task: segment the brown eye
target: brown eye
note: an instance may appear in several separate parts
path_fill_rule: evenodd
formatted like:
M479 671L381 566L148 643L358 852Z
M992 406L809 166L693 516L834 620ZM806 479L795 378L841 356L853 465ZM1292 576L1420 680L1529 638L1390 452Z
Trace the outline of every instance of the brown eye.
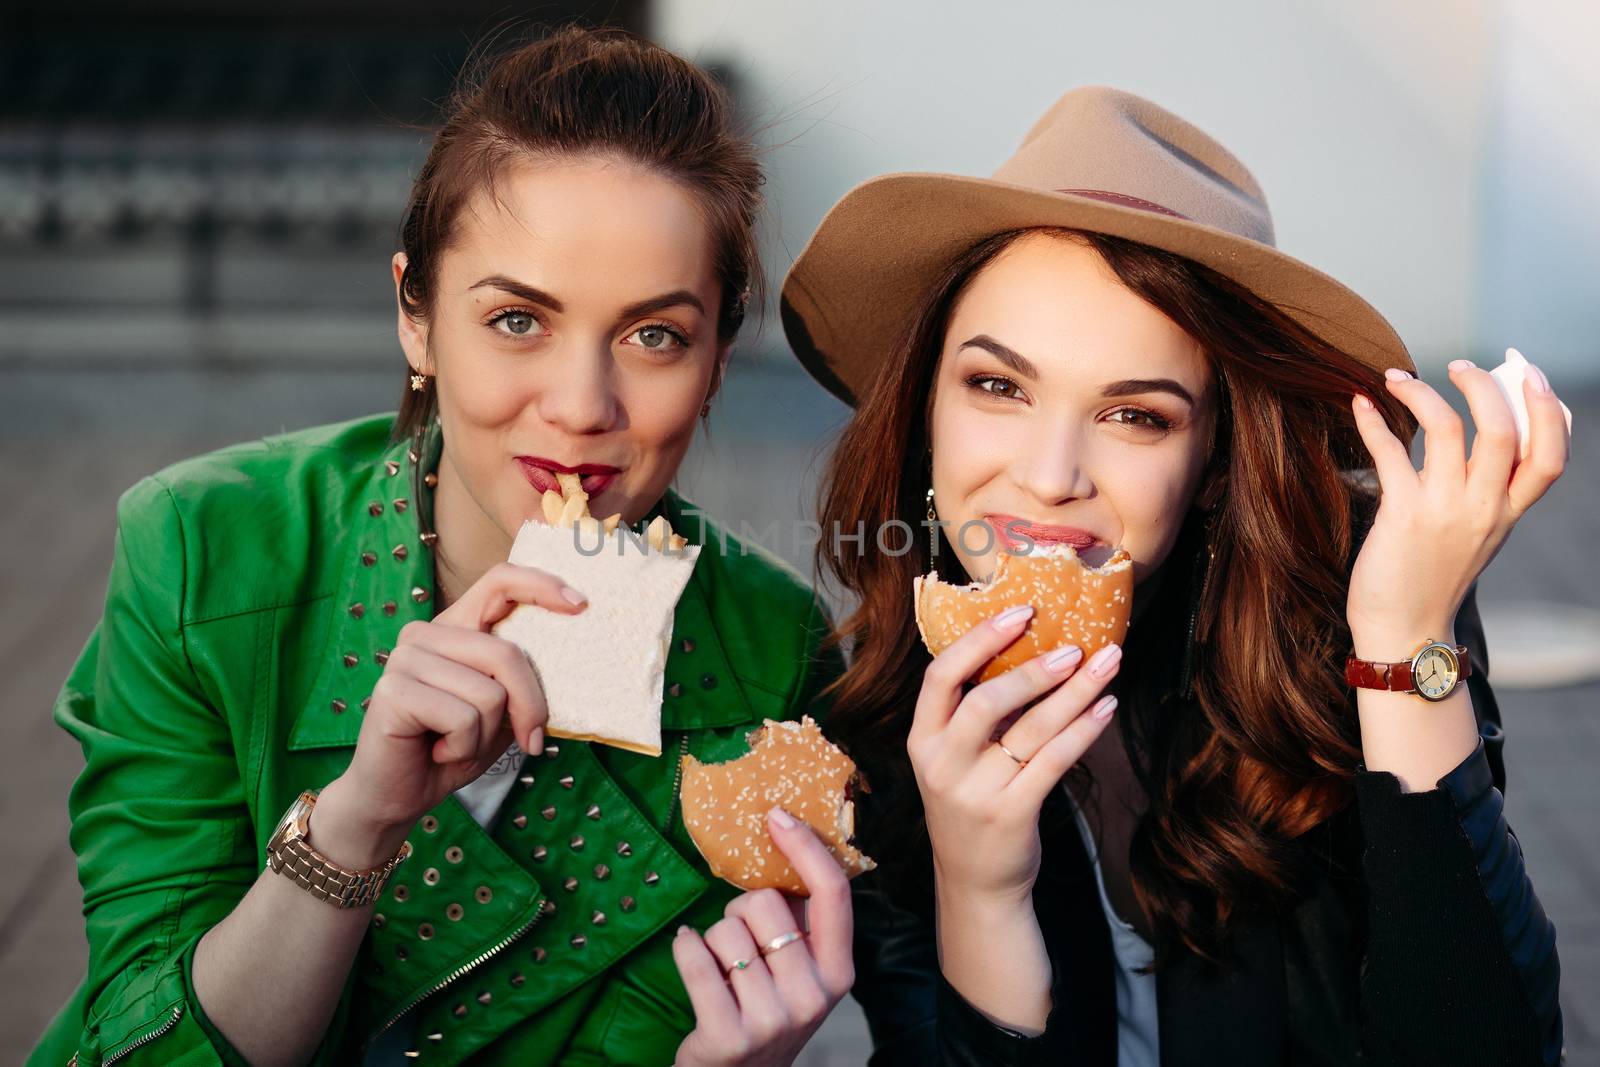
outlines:
M1169 429L1171 424L1167 419L1157 413L1142 409L1132 408L1124 408L1112 413L1111 417L1112 421L1135 427L1162 430Z
M990 376L978 376L968 380L969 384L981 391L996 397L1006 399L1015 399L1018 395L1018 386L1013 382L1005 378Z

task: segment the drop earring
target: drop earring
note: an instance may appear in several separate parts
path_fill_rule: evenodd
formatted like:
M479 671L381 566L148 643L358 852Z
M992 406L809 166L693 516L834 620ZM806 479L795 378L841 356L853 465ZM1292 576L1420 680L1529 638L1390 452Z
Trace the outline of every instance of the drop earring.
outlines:
M413 373L410 378L410 387L413 392L423 392L426 388L428 379L425 375L418 373Z
M1214 569L1215 551L1214 531L1215 515L1213 511L1207 514L1204 521L1203 545L1197 554L1191 586L1194 591L1191 602L1179 686L1179 692L1184 702L1192 701L1194 693L1193 686L1196 660L1198 653L1197 627L1198 615L1206 598Z

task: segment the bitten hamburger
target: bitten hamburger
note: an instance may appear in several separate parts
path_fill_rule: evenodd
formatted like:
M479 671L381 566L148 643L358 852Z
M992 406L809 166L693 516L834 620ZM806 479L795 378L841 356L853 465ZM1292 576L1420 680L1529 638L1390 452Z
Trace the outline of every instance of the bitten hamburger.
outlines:
M872 869L876 864L851 844L854 828L854 806L850 793L858 777L854 762L824 737L816 722L807 716L798 722L768 720L751 734L748 754L720 764L704 764L690 755L683 756L681 798L684 823L713 874L745 890L775 888L793 896L809 896L808 889L768 833L765 815L774 805L811 828L849 878Z
M1092 567L1083 562L1072 545L1036 543L1028 554L999 553L991 580L958 587L941 581L936 570L913 581L914 612L920 636L931 653L937 655L980 623L1012 607L1032 604L1036 613L1024 633L985 666L977 678L984 682L1056 648L1070 644L1080 647L1086 659L1105 644L1120 643L1126 638L1132 602L1132 562L1127 552L1119 548L1102 566Z

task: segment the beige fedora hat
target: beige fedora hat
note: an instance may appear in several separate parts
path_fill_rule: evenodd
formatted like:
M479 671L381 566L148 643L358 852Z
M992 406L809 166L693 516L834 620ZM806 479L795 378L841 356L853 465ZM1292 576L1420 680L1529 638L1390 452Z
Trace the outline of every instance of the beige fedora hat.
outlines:
M1067 92L1031 129L1016 152L988 179L929 173L900 173L870 179L850 191L830 210L789 271L782 290L781 314L788 340L803 365L828 389L851 405L866 394L890 346L900 342L937 276L963 251L993 234L1032 227L1070 227L1130 239L1186 257L1241 283L1338 348L1375 369L1415 367L1397 333L1372 306L1339 281L1275 249L1272 219L1262 191L1245 166L1216 140L1170 112L1136 95L1106 87L1084 87Z

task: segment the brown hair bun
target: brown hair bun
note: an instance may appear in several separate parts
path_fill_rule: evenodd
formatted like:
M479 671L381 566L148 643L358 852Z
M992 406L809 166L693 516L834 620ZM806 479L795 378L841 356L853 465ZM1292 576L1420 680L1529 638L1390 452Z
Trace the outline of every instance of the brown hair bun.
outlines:
M684 823L714 875L746 890L773 888L794 896L809 896L808 890L768 832L765 815L774 805L810 826L850 879L874 867L875 863L849 843L854 833L854 806L848 791L857 774L854 762L824 737L818 724L808 716L798 722L768 720L750 734L750 753L720 764L703 764L690 754L682 758L681 800Z
M1069 643L1081 648L1086 658L1108 643L1121 643L1127 635L1132 599L1131 556L1120 548L1099 568L1086 565L1071 545L1037 546L1027 555L999 554L991 581L959 587L940 581L936 570L913 581L915 619L924 644L935 656L979 624L1008 608L1030 603L1036 613L1024 633L984 667L977 680L985 682L1038 656Z

